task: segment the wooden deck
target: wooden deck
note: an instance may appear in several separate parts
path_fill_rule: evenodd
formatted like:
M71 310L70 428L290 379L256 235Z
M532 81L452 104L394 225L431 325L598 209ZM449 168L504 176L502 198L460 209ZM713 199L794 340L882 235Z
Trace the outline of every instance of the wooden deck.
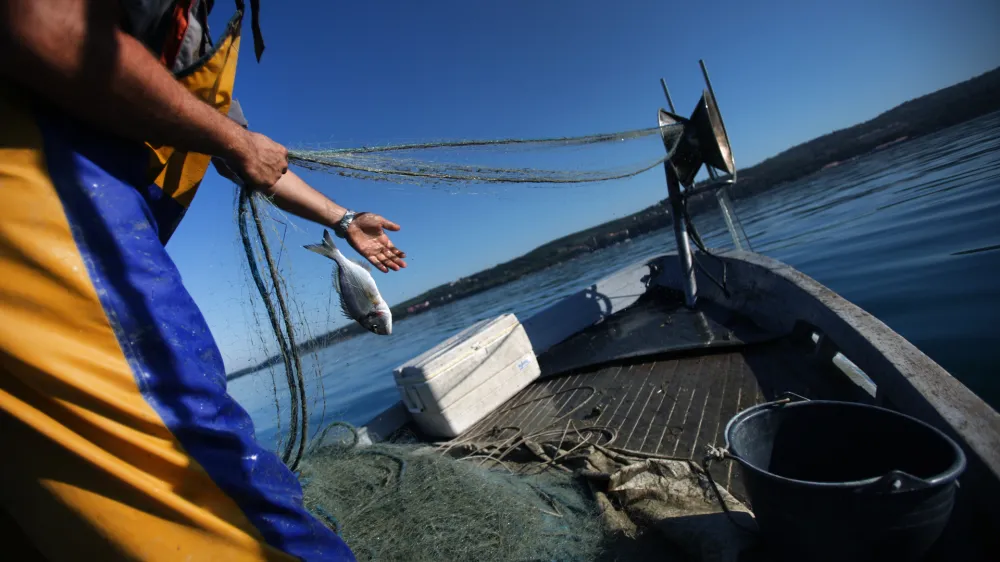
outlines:
M811 398L854 399L857 388L837 377L827 376L807 352L784 339L756 345L616 364L555 377L541 378L467 431L460 439L477 436L476 441L484 443L483 436L493 434L502 439L517 428L525 435L546 431L560 431L573 419L575 428L602 427L613 431L612 447L701 461L709 445L723 445L726 422L739 411L774 398L786 390ZM736 463L713 466L713 476L738 497L745 498Z

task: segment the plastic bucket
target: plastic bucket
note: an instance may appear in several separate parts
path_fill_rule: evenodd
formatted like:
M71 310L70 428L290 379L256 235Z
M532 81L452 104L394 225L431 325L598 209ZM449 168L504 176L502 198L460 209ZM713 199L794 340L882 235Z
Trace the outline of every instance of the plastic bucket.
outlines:
M727 455L743 466L742 476L760 532L773 553L786 559L826 561L919 560L940 536L952 514L958 478L967 465L963 450L947 435L920 420L883 408L862 404L832 401L783 400L750 407L730 420L725 431Z

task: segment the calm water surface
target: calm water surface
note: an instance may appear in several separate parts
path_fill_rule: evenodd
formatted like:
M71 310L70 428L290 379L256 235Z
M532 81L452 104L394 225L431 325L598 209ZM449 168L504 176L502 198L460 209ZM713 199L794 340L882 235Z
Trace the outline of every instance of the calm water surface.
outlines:
M922 350L996 408L1000 408L1000 269L1000 112L851 161L735 204L755 250L790 264L879 318ZM399 399L391 370L475 321L510 311L523 318L624 266L673 249L672 233L669 229L577 258L489 291L398 322L390 339L367 335L329 346L315 354L322 376L309 381L312 430L334 418L361 424ZM266 371L230 382L230 391L252 414L261 440L273 443L278 427L271 375ZM695 222L711 246L724 246L729 241L718 216L695 217ZM280 391L281 429L287 428L287 392Z

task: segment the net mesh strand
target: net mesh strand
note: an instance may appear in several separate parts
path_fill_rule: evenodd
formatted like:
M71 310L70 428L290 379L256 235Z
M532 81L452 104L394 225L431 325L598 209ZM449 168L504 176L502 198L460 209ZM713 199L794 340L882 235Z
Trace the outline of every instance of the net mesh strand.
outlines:
M678 125L662 129L658 127L619 132L570 137L527 139L474 140L401 144L375 147L323 150L293 150L289 152L289 161L304 168L371 180L421 184L452 183L476 184L489 183L554 184L594 183L632 177L653 168L665 161L666 155L649 157L632 164L592 169L545 169L488 165L474 165L430 159L443 153L450 153L454 158L467 151L492 151L494 156L515 152L617 145L663 133L669 135L681 135L682 127Z
M379 444L367 447L327 446L312 452L303 463L301 475L306 507L340 534L359 560L521 560L594 560L600 555L604 538L600 517L579 481L569 474L558 472L522 476L441 455L432 448L415 444Z

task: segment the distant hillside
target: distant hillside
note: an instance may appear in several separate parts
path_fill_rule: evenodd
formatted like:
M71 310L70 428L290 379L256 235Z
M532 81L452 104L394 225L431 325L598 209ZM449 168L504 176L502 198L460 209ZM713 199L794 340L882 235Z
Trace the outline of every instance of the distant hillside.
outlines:
M731 194L735 197L746 197L813 173L832 163L841 162L877 149L883 145L902 139L912 139L995 111L1000 110L1000 67L974 78L904 103L868 121L827 134L793 147L750 168L739 171L738 181Z
M547 243L522 256L453 282L441 285L394 307L392 311L395 319L397 312L403 317L409 315L408 308L428 302L432 305L462 298L514 280L549 266L569 259L582 253L590 252L670 225L669 215L664 200L657 204L634 214L565 236Z
M834 162L843 161L869 152L903 137L914 138L1000 109L1000 67L980 76L900 105L866 122L819 137L791 148L752 167L739 171L738 181L729 194L735 198L743 198L811 174ZM428 302L432 305L469 296L588 251L592 251L634 236L669 226L671 222L665 200L634 214L550 241L522 256L451 283L443 284L394 307L393 315L407 316L406 308Z
M793 147L752 167L739 171L738 181L729 193L734 198L745 198L819 171L823 168L885 147L889 144L917 137L1000 110L1000 67L972 79L904 103L868 121L830 133ZM586 252L591 252L630 238L669 226L671 222L665 200L638 212L549 242L522 256L450 283L443 284L392 307L392 313L395 321L446 303L464 298L514 280ZM353 323L303 343L301 348L307 351L364 333L363 329ZM260 365L230 373L230 380L281 361L279 357L273 357ZM691 204L695 211L710 203L706 195Z

